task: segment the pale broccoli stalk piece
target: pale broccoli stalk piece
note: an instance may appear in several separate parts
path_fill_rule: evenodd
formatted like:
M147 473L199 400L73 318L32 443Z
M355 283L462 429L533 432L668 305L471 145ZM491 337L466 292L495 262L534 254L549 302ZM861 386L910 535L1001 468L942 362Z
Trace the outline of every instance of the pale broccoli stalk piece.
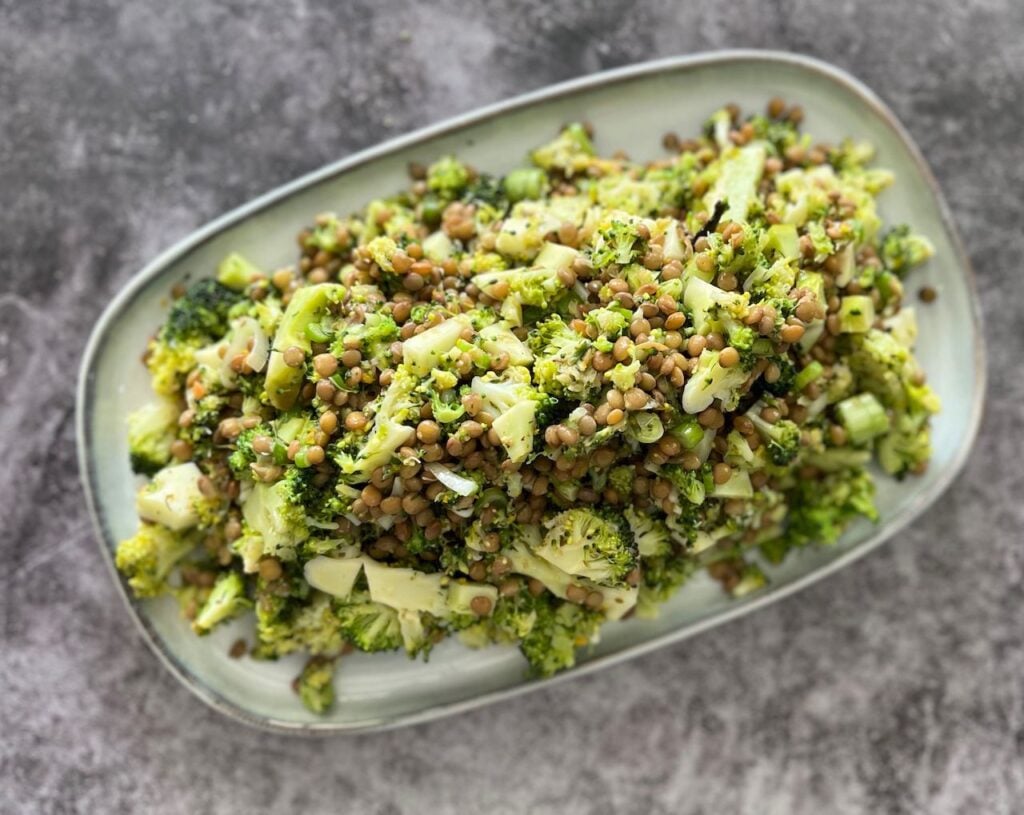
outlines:
M671 550L671 544L669 531L663 522L648 514L642 514L632 507L627 507L624 512L631 534L635 542L639 557L643 559L667 555Z
M764 441L771 462L777 466L786 466L796 459L800 452L801 440L801 432L799 426L791 420L785 419L780 419L774 423L768 422L761 417L761 411L766 405L762 402L758 402L746 413L746 417L756 428Z
M841 333L863 333L871 329L876 317L873 300L867 295L850 295L842 298L838 315L840 329Z
M163 397L147 404L130 414L127 419L129 448L131 467L134 472L146 475L152 475L168 464L172 458L171 447L177 436L179 409L174 401Z
M502 184L505 194L509 201L513 203L528 199L539 199L545 196L549 187L547 176L543 169L534 167L514 169L504 177Z
M263 555L271 555L288 560L294 559L294 547L309 537L310 532L304 507L294 501L292 484L287 480L281 480L271 484L256 482L242 503L242 513L249 535L259 535Z
M629 586L600 586L584 578L571 575L535 553L543 538L540 528L534 525L519 525L511 529L512 542L501 550L501 554L508 559L514 572L536 579L550 592L560 598L567 599L571 587L575 586L589 590L599 589L603 599L600 608L608 620L619 620L635 606L638 590Z
M245 290L247 286L255 280L260 278L264 274L262 270L242 255L236 252L232 252L224 258L218 266L217 273L217 281L224 286L234 291L240 292Z
M322 714L331 708L335 702L334 679L336 660L317 656L308 660L297 680L296 688L302 703L308 710L316 714Z
M856 445L863 444L887 432L890 428L890 420L883 406L873 394L868 392L849 397L836 404L835 411L850 441Z
M214 585L205 603L192 623L193 631L201 635L209 633L215 626L235 616L252 605L245 592L246 588L244 578L237 572L232 571L221 575Z
M331 303L339 302L345 293L345 287L338 284L322 283L301 288L294 291L278 327L273 339L273 349L270 355L265 382L267 396L273 406L281 410L286 410L292 407L298 396L304 377L304 365L292 368L284 361L284 351L297 346L306 356L310 352L312 340L306 328L321 319Z
M523 462L533 450L533 441L537 431L537 410L546 408L552 403L548 396L530 384L530 374L526 368L512 367L501 373L489 372L483 376L474 377L471 384L471 390L482 398L484 409L496 417L491 427L497 432L510 461Z
M707 135L714 140L720 150L725 150L732 146L729 134L732 128L732 116L729 110L725 108L721 108L713 113L706 122L704 128Z
M348 600L352 593L356 582L362 571L363 562L362 558L338 558L319 555L304 563L304 578L310 586L341 600Z
M415 394L420 382L419 377L403 365L397 369L391 383L381 398L375 410L371 429L365 433L348 433L335 456L345 482L366 482L376 468L388 464L398 449L408 442L415 432L415 428L402 423L418 419L420 406L424 401Z
M188 533L182 534L159 525L143 523L135 535L118 543L115 555L115 565L124 576L136 597L154 597L167 590L167 579L174 567L194 549L197 543L195 535Z
M543 392L565 398L586 401L596 395L602 388L601 375L586 362L587 353L593 349L591 341L571 328L557 315L553 315L535 326L528 339L529 345L535 355L533 374L536 384Z
M586 172L594 161L595 151L585 128L580 123L574 123L567 126L556 139L532 151L530 157L534 164L548 172L559 172L568 177Z
M705 197L704 202L709 211L713 211L720 201L726 204L723 220L739 222L746 222L753 206L757 200L757 188L762 177L766 153L764 144L755 143L741 148L733 147L725 149L719 161L719 172L717 181Z
M204 496L199 488L199 480L203 473L193 461L166 467L156 473L149 484L142 488L136 496L136 510L143 520L158 523L174 531L180 531L193 527L211 519L218 502Z
M528 346L513 333L508 323L504 321L498 321L482 328L479 333L478 338L480 347L490 355L507 354L508 364L515 366L526 366L533 362L534 356Z
M706 349L699 355L697 367L687 380L683 390L683 409L688 413L697 414L709 407L715 399L719 399L726 410L734 410L739 400L739 389L746 381L748 374L741 365L730 367L723 367L718 360L720 352Z
M627 575L637 566L637 549L631 537L623 530L620 519L605 518L590 509L571 509L557 515L545 523L546 532L541 543L534 551L537 555L568 574L585 578L601 585L624 586Z
M750 499L754 497L753 486L748 472L741 469L734 469L728 480L721 484L715 484L711 494L713 498L726 499L733 498Z
M438 367L443 357L455 347L463 332L472 325L465 316L450 318L433 327L412 336L403 343L402 357L404 366L417 376L425 376Z

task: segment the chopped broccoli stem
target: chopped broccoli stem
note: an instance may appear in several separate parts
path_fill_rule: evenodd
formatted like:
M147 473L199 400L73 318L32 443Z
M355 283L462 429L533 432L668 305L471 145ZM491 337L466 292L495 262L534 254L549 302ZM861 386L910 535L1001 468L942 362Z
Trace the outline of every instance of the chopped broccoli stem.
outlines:
M850 440L855 444L863 444L887 432L890 427L890 420L884 408L872 393L861 393L843 400L835 406L836 413Z

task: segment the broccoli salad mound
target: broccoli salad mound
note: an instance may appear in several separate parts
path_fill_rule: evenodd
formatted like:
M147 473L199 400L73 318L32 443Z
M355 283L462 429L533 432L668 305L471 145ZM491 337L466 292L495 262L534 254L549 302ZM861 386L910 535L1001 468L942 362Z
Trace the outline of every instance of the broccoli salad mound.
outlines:
M929 460L929 418L940 406L912 352L916 331L913 310L902 307L905 275L933 251L924 237L881 222L875 199L894 179L870 164L872 148L861 143L818 144L800 132L801 110L773 99L764 115L743 116L733 105L714 113L697 139L664 138L668 155L647 164L597 155L588 126L573 123L504 177L486 175L452 157L410 167L410 189L347 217L324 213L299 235L296 265L271 271L236 253L177 297L145 356L156 397L128 421L132 467L150 480L137 495L140 530L117 548L116 564L138 598L172 593L199 636L240 614L254 617L255 636L232 646L231 655L271 660L296 651L310 658L295 685L303 703L317 713L331 707L336 661L352 649L427 655L434 644L455 633L469 646L517 645L538 676L573 666L577 649L596 641L604 622L651 614L693 574L705 569L736 597L764 586L763 567L806 545L833 543L858 515L874 519L872 463L896 479L921 473Z

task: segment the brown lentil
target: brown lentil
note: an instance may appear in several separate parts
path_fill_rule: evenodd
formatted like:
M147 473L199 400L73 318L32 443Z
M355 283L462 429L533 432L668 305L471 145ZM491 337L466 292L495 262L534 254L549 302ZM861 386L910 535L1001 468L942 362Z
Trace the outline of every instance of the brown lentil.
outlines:
M282 355L283 362L289 367L294 368L298 368L303 366L305 362L305 352L297 346L291 346L284 351Z

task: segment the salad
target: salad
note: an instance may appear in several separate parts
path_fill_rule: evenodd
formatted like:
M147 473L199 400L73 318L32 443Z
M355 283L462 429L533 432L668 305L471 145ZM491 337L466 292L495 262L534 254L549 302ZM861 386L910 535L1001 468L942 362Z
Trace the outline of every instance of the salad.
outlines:
M529 154L529 164L498 178L446 155L428 166L410 165L410 188L352 215L320 214L299 235L295 265L274 270L233 252L210 277L182 288L144 354L156 397L130 417L127 429L133 469L148 479L137 495L139 531L117 547L116 565L138 598L172 594L198 636L239 615L251 615L255 631L230 651L265 661L298 651L309 658L294 686L306 707L322 713L334 702L334 670L349 651L403 651L416 658L451 634L470 646L517 645L537 676L565 670L610 620L650 615L696 572L705 568L733 596L749 595L767 583L762 567L808 545L834 543L852 518L874 518L872 462L897 479L923 472L930 456L929 419L940 407L912 353L916 332L913 309L903 306L905 274L932 254L929 242L902 225L884 226L875 203L893 176L870 165L872 148L861 143L819 144L800 132L802 110L773 99L764 114L744 116L732 105L715 112L697 138L664 137L665 157L648 163L596 153L587 124L572 124Z

